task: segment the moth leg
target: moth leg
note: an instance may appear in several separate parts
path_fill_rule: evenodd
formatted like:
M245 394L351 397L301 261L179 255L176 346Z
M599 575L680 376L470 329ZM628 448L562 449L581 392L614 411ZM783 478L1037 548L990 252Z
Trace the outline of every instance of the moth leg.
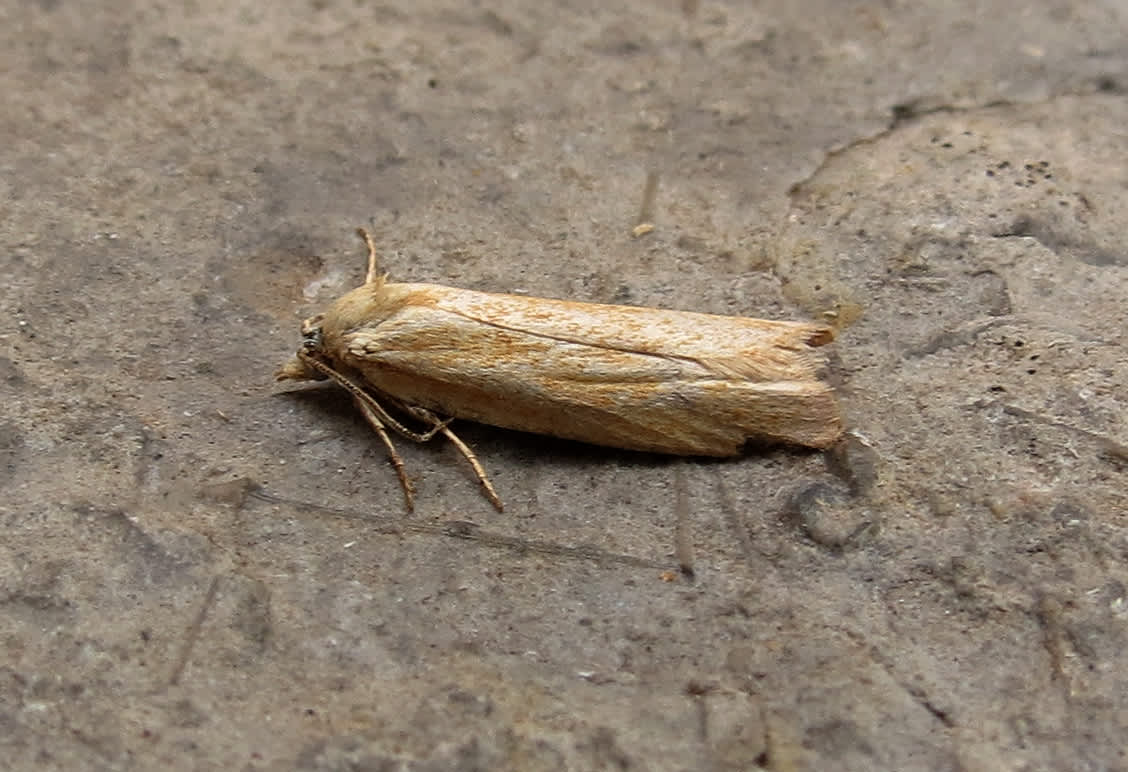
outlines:
M418 432L408 428L390 415L378 401L365 391L358 389L354 394L354 398L363 402L379 416L382 422L404 437L420 443L427 442L451 422L453 418L440 419L436 414L424 408L407 404L390 396L384 395L385 399L406 413L430 426L426 431Z
M463 441L449 429L448 425L453 419L441 419L434 413L428 409L395 400L395 404L401 409L419 420L432 425L432 429L427 433L429 437L437 432L443 434L458 450L470 464L484 490L485 495L498 512L504 512L502 503L478 458Z
M443 423L438 429L459 451L472 467L482 487L487 498L499 513L504 511L503 505L484 469L475 455L465 443Z
M410 438L420 442L427 442L455 419L451 418L440 418L435 412L417 405L412 405L388 396L387 400L408 415L432 427L426 431L410 434Z
M404 436L419 442L427 442L439 433L453 421L453 417L443 419L431 410L406 403L394 398L386 398L399 409L431 427L427 431L421 432L410 432Z
M365 404L367 408L380 417L381 421L402 436L417 442L427 442L453 419L448 419L440 421L436 418L426 421L431 424L431 428L423 432L417 432L405 426L400 422L388 414L381 404L370 395L364 392L359 395L353 394L357 402Z
M471 465L490 502L499 512L503 512L503 505L478 459L466 444L451 431L448 426L452 419L441 419L431 411L421 407L407 404L393 398L388 398L405 412L431 426L426 432L416 432L408 428L391 416L375 398L347 377L304 350L299 350L299 357L312 368L328 377L350 393L361 412L384 443L404 489L408 510L413 512L414 490L407 476L403 462L386 431L387 426L405 437L418 442L427 442L438 432L446 436Z
M439 432L449 440L470 464L488 499L498 512L504 512L503 504L477 457L471 450L448 426L453 418L441 419L428 409L394 400L397 406L418 420L431 424L431 428L423 433L406 432L406 436L421 442L427 441ZM401 473L401 480L408 484L402 472L402 463L395 454L380 421L380 415L384 414L383 408L365 393L366 400L357 398L357 402L365 416L377 431L381 434L393 455L393 463ZM369 401L381 408L379 414L370 406Z
M429 436L439 432L452 443L470 464L484 490L486 496L494 507L500 512L504 511L502 503L479 460L466 444L447 426L453 419L440 419L434 412L422 407L405 403L395 400L397 407L421 421L432 425L432 429L425 434Z
M382 427L390 427L400 435L417 442L425 442L432 438L439 430L435 417L423 419L432 426L430 430L422 433L413 431L391 416L376 399L346 376L305 351L299 350L299 358L310 367L326 376L348 391L354 398L358 405L363 403L378 417Z
M407 475L405 466L384 426L378 414L372 409L368 403L360 399L354 399L362 414L384 443L388 453L390 461L397 473L404 493L406 506L409 512L414 512L414 487Z

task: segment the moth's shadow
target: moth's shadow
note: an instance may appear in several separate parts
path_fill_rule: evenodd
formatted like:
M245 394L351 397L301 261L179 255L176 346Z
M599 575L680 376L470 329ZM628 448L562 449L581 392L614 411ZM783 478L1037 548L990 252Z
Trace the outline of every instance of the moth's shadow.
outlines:
M781 463L788 459L809 456L814 450L752 440L747 443L742 453L731 457L693 456L686 457L608 447L456 419L449 425L485 464L509 464L515 466L531 466L549 463L560 468L577 470L609 464L629 468L664 468L685 459L712 464L724 465L750 458L760 459L773 464ZM285 391L280 396L297 399L333 419L325 425L360 436L370 436L378 453L384 450L348 394L326 382ZM427 443L410 442L389 429L389 435L397 446L408 444L434 454L446 453L448 444L438 437ZM403 417L405 425L422 429L414 419ZM391 410L394 417L401 418L395 411Z
M308 411L312 414L323 414L335 418L335 424L326 424L326 428L332 425L341 426L354 422L360 425L367 425L348 393L328 382L307 384L278 392L276 396L289 400L294 400L313 407Z
M560 468L578 470L594 466L613 464L622 468L664 468L686 459L698 463L725 465L752 458L781 464L788 459L809 456L814 450L775 443L749 441L738 455L726 457L708 456L677 456L666 454L609 447L497 427L466 421L456 421L451 426L481 457L507 461L514 465L551 464Z

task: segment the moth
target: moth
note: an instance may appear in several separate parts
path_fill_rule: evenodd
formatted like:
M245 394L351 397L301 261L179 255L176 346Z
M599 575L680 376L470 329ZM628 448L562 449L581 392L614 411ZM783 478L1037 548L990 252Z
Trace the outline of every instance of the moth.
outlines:
M276 373L277 380L332 380L351 394L357 407L381 439L400 480L408 510L413 509L415 490L388 431L420 443L442 435L469 461L489 501L501 512L502 503L476 455L449 427L452 420L461 419L616 448L678 455L726 457L739 454L748 439L826 449L840 437L843 423L832 387L818 377L824 362L817 348L833 340L833 329L823 324L758 319L480 292L429 284L391 283L379 272L376 246L367 231L357 231L369 249L366 282L301 324L301 347Z

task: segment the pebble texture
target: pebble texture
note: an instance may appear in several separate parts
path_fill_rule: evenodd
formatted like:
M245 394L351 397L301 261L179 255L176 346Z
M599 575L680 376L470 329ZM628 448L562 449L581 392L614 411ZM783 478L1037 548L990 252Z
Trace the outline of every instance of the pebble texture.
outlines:
M125 770L1083 770L1128 768L1128 300L1125 5L1044 1L563 3L516 2L74 3L40 0L0 8L0 312L0 752L8 769ZM372 229L394 280L770 318L834 320L841 329L829 366L852 434L827 454L762 447L732 461L671 460L459 424L508 506L495 514L452 447L399 443L419 493L410 517L382 448L343 395L325 388L280 395L271 374L298 346L300 321L364 279L357 225ZM633 236L642 209L654 230Z

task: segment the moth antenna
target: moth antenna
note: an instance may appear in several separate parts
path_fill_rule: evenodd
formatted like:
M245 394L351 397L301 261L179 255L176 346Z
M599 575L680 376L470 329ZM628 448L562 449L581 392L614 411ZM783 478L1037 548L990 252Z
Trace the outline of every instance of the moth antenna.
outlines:
M368 252L368 263L365 284L370 284L382 282L384 277L380 276L378 270L378 261L377 250L373 239L366 229L362 228L358 228L357 233L365 242Z

